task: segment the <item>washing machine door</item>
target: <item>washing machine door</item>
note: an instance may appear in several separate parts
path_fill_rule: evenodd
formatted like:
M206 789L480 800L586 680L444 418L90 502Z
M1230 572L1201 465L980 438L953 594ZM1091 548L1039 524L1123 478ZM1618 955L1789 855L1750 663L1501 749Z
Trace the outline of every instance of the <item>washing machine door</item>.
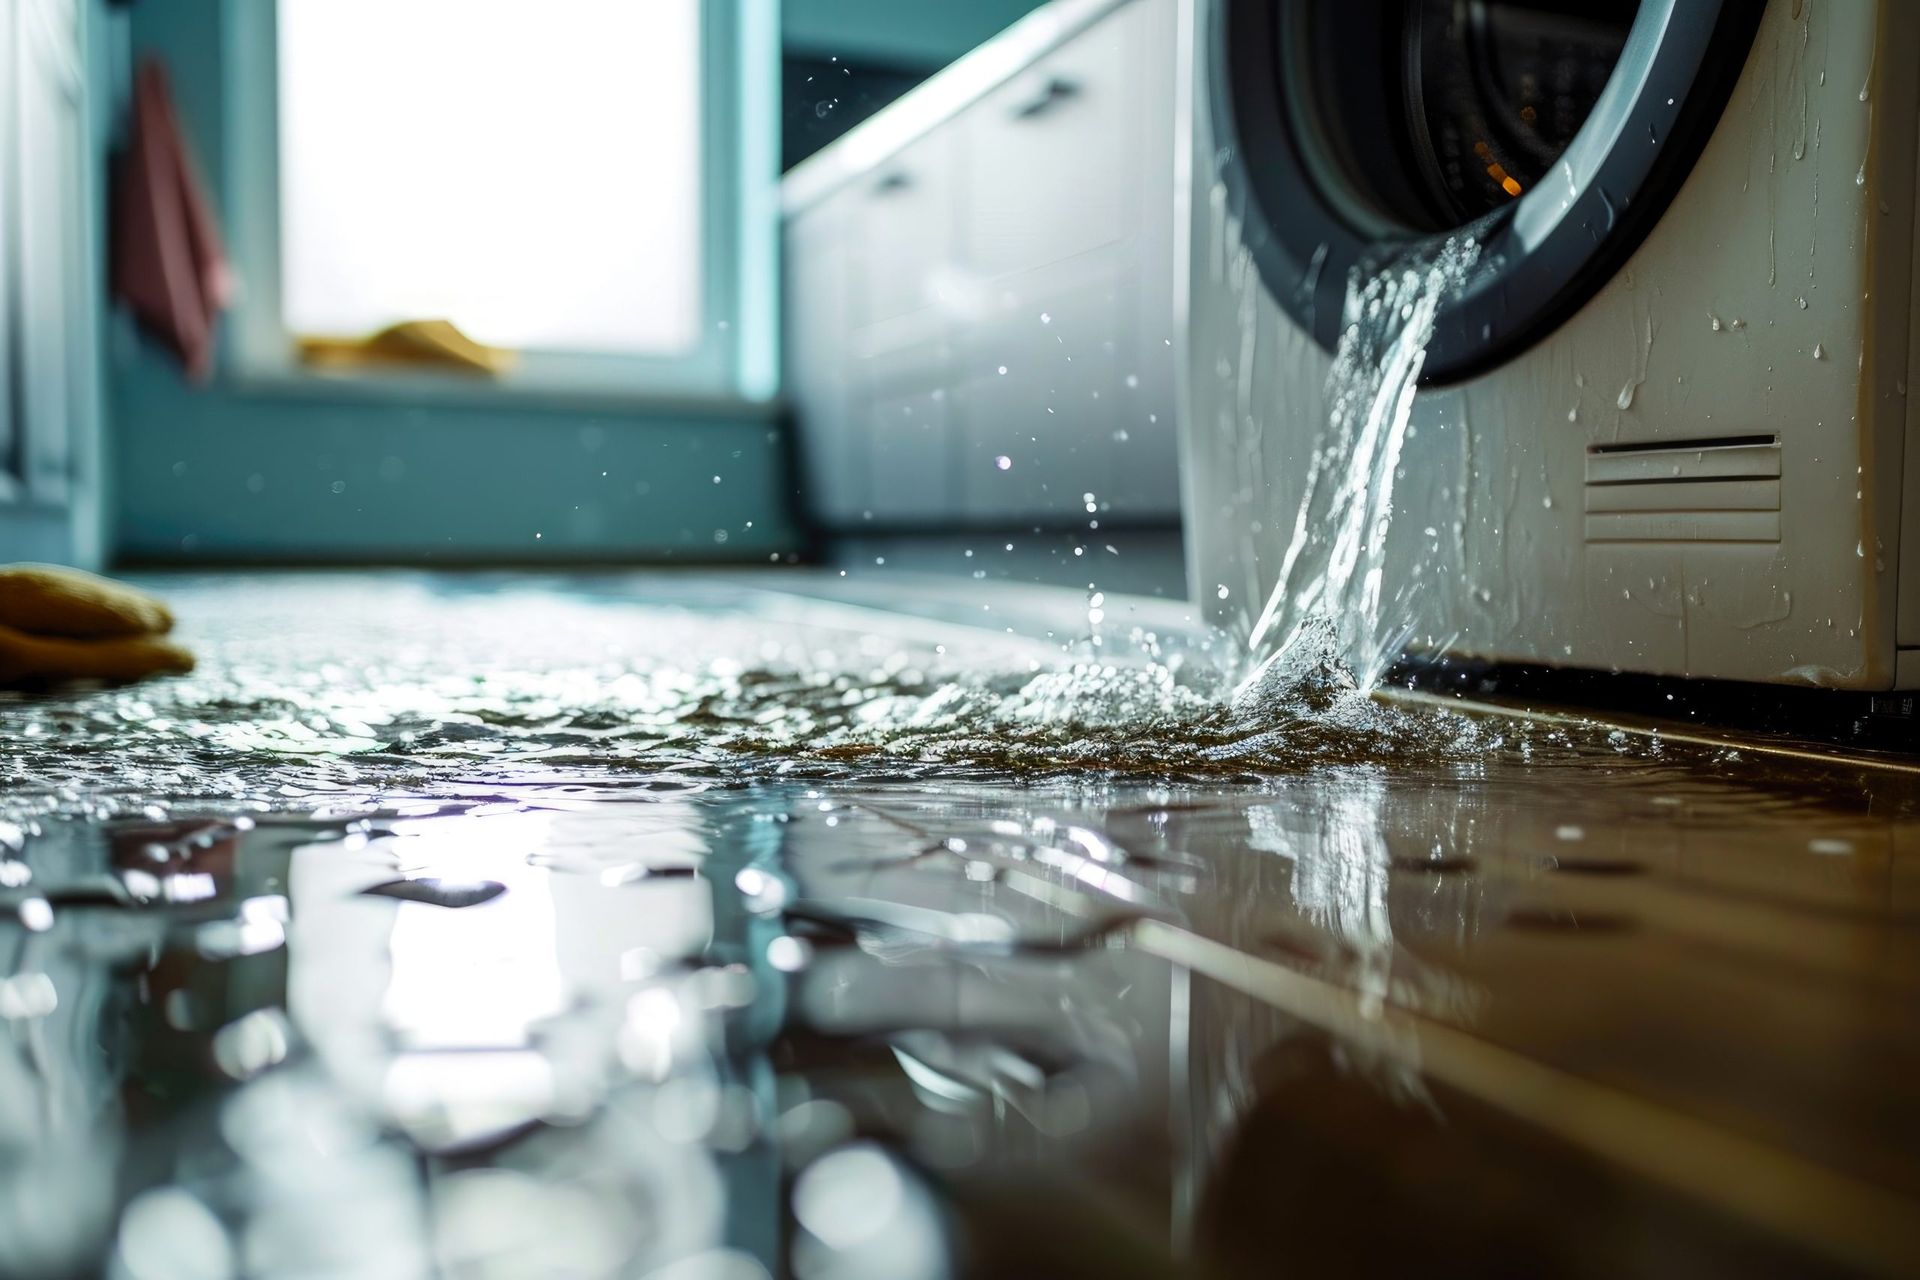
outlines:
M1349 275L1462 233L1481 242L1480 266L1470 281L1442 306L1423 369L1426 382L1456 381L1493 368L1551 331L1617 271L1665 210L1725 109L1750 47L1765 0L1214 0L1209 16L1210 90L1217 163L1263 280L1277 301L1330 352L1338 342Z

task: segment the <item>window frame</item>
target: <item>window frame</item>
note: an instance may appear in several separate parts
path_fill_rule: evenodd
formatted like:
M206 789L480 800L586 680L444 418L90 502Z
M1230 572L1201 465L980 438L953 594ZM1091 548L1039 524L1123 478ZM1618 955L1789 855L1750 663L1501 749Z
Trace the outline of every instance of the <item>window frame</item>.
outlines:
M636 401L766 401L776 396L778 380L778 154L779 0L698 0L701 67L701 328L693 350L676 356L534 350L523 353L511 372L484 380L454 373L400 369L317 371L300 364L282 314L278 0L224 0L230 110L226 110L227 208L231 254L241 278L241 295L226 330L225 355L236 380L252 388L287 386L306 391L350 382L357 390L377 388L416 398L563 394Z

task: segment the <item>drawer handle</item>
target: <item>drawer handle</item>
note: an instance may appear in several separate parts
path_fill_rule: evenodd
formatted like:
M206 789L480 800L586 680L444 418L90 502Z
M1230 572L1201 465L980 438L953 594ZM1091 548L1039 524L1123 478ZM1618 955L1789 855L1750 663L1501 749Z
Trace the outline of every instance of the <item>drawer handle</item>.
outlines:
M913 180L909 174L903 171L895 170L885 175L873 184L872 194L876 196L892 195L906 190L913 186Z
M1015 107L1010 116L1017 120L1029 120L1045 114L1064 102L1080 95L1082 88L1077 81L1056 76L1050 78L1036 95Z

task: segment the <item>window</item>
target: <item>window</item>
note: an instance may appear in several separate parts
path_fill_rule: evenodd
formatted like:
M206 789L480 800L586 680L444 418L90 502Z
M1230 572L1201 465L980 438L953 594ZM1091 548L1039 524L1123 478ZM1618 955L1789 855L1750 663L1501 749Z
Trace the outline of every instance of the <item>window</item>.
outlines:
M472 339L522 353L508 384L541 388L763 394L771 391L777 32L771 0L282 0L229 0L229 17L273 82L240 86L241 101L271 101L273 120L237 120L236 155L253 171L239 175L236 243L249 290L242 320L241 363L250 372L291 372L294 339L357 337L405 320L449 320Z

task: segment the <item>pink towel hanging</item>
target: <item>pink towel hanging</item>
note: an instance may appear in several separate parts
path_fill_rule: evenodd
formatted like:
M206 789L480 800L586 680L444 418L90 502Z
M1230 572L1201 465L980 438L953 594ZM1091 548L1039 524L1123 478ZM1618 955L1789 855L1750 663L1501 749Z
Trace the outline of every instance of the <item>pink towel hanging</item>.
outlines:
M114 216L114 292L148 333L175 354L193 379L204 382L211 373L215 348L215 318L229 301L234 286L217 225L174 112L166 73L159 61L147 59L137 72L129 146L117 189Z

